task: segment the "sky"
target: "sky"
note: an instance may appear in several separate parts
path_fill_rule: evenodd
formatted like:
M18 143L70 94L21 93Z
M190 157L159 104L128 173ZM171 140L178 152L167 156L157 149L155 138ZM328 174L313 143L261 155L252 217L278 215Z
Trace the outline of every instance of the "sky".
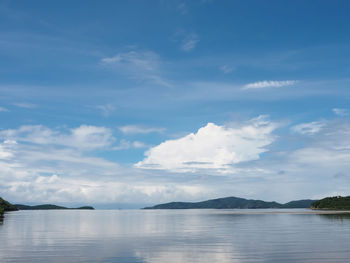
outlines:
M350 1L236 1L214 0L180 1L173 0L129 1L22 1L0 0L0 196L15 203L94 204L98 207L117 206L129 207L173 201L196 201L229 196L285 202L292 200L350 194Z

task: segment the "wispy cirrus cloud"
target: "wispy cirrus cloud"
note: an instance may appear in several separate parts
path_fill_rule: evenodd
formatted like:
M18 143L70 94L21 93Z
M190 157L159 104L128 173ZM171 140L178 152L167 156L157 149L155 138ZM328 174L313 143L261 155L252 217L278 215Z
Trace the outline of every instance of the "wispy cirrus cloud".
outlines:
M135 149L139 149L148 147L148 145L140 141L130 141L123 139L122 139L118 145L114 147L113 146L113 150L122 150Z
M111 146L115 140L110 129L103 127L84 125L74 128L69 129L66 131L62 131L58 129L51 129L42 125L25 125L16 129L0 130L0 138L9 141L14 141L22 143L28 143L32 145L42 145L72 148L82 151L88 151L107 148Z
M95 107L96 109L100 110L102 114L104 117L108 117L112 112L116 110L116 107L112 104L102 104L104 105L99 105Z
M189 12L187 4L184 2L180 3L179 3L176 8L179 13L183 15L185 15Z
M328 121L323 124L322 129L317 131L314 133L315 139L310 142L306 145L294 151L289 154L291 162L306 165L314 169L326 169L329 173L329 177L337 173L345 173L349 170L350 152L350 127L349 123L344 123L337 121ZM306 168L303 165L302 168ZM321 173L326 171L320 171Z
M196 48L197 44L199 43L200 39L198 35L194 33L190 33L186 35L181 42L181 50L187 52L191 51Z
M235 69L235 67L227 65L224 65L219 68L224 74L227 74L233 72Z
M270 80L271 81L264 80L266 81L261 81L247 84L242 88L243 90L252 89L256 89L271 88L275 88L282 87L291 86L297 83L297 81L295 80L276 81Z
M322 128L326 125L324 122L316 121L314 122L307 123L303 123L293 126L291 129L292 131L296 133L308 135L312 135L317 133L321 131Z
M147 51L133 50L135 51L123 52L117 53L116 55L109 57L102 58L100 61L100 64L110 68L118 71L124 74L133 79L144 81L148 81L161 86L171 87L171 85L162 75L161 64L162 66L162 61L159 55L153 51L145 50Z
M27 109L32 109L37 107L37 105L35 104L24 102L16 102L11 104L15 105L14 106Z
M9 112L9 110L8 109L4 107L0 107L0 112Z
M137 125L127 125L119 127L118 128L119 130L125 134L140 134L157 133L161 133L165 131L165 128L157 127L152 127Z
M335 114L339 116L346 116L350 115L350 111L348 109L338 108L333 108L332 110L334 114Z
M189 52L195 49L200 41L200 37L195 32L184 29L179 29L175 31L175 33L170 37L171 41L178 43L180 46L180 50L184 51L185 52Z

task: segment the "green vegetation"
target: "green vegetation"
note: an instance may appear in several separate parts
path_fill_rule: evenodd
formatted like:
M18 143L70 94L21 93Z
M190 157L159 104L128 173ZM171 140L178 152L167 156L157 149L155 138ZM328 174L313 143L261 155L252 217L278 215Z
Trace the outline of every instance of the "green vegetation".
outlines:
M16 207L7 201L3 199L0 196L0 219L2 219L5 212L10 211L14 211L19 210Z
M0 211L3 211L3 213L9 211L17 211L18 209L12 204L5 200L0 197Z
M337 196L335 197L328 197L312 203L311 208L314 209L336 210L350 210L350 196L345 197Z
M84 207L79 207L75 209L86 210L94 210L94 207L90 206L82 206Z
M174 202L163 204L156 205L151 207L147 207L143 209L251 209L274 208L309 208L310 206L315 200L304 200L292 201L286 204L282 204L275 202L267 202L260 200L250 200L242 198L232 197L228 197L226 198L222 198L193 203L189 202Z
M95 209L91 206L86 206L75 208L68 208L66 207L49 204L37 205L33 206L18 204L15 205L18 210L57 210L74 209L90 210L94 210Z
M283 204L283 207L281 208L310 208L311 204L315 202L316 200L305 199L305 200L290 201L290 202Z
M44 210L61 209L68 209L65 207L59 206L48 204L32 206L19 204L14 205L20 210Z

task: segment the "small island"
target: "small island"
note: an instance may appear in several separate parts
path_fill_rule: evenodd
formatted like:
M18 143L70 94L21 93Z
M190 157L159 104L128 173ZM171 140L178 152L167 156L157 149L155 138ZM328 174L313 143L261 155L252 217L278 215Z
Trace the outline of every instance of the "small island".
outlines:
M329 197L316 201L311 204L311 209L318 210L349 210L350 212L350 196L344 197L338 196L334 196L336 197Z

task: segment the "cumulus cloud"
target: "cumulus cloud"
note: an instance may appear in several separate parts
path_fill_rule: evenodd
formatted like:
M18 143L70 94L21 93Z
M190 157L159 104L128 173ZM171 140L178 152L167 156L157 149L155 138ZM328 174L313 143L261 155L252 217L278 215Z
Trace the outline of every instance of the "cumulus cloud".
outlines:
M314 121L316 122L304 123L296 125L291 128L293 132L301 134L310 135L312 135L318 133L325 125L326 124L322 122L318 122Z
M295 80L275 81L268 81L264 80L266 81L261 81L247 84L242 88L243 90L252 89L253 89L272 88L290 86L295 84L298 82Z
M122 168L118 164L99 157L92 156L90 151L107 147L111 149L114 139L109 128L84 125L75 128L65 129L51 129L41 125L36 126L22 126L17 129L6 130L0 131L0 140L4 140L0 144L0 191L3 195L15 200L23 202L43 202L44 200L52 202L68 202L77 201L82 202L100 197L105 201L116 198L111 193L119 190L126 189L126 183L116 180L115 176L120 176ZM116 187L112 190L105 191L107 185Z
M6 130L0 131L0 191L3 196L14 202L70 202L131 203L168 201L174 198L188 198L197 197L206 193L205 186L195 185L188 186L186 183L154 180L154 172L149 174L145 171L123 166L119 164L98 156L98 152L93 152L89 150L106 149L114 150L114 140L108 128L84 125L77 127L51 129L42 125L22 126L17 129ZM121 140L120 145L129 148L142 148L147 146L142 142Z
M146 158L142 161L138 162L135 166L139 168L152 169L161 169L179 172L193 172L202 169L209 169L224 173L230 171L233 165L240 163L259 159L261 154L268 151L267 146L273 142L274 138L271 132L276 128L276 124L267 120L266 117L260 116L238 127L222 126L210 123L200 129L196 132L175 140L168 140L150 149L146 154Z
M137 125L126 125L118 128L120 131L126 134L140 134L157 133L161 133L165 131L165 128L155 127L149 127Z
M101 58L100 63L103 65L116 70L125 74L131 78L143 81L148 81L158 85L163 86L170 87L171 85L162 77L161 68L162 62L160 56L156 53L152 51L136 51L122 52L110 57Z
M209 123L195 132L174 140L168 140L150 149L144 158L134 166L127 164L122 165L103 157L106 152L94 151L102 149L114 150L113 147L136 148L147 146L142 142L122 140L118 142L114 138L110 130L104 127L81 125L77 127L62 127L53 129L41 125L23 126L16 129L1 130L0 135L0 191L3 196L14 202L75 202L92 203L97 201L103 203L157 203L177 200L196 201L231 195L269 200L289 201L295 198L313 198L324 197L327 193L342 194L349 194L350 185L347 172L350 168L350 123L344 118L331 121L323 121L324 126L301 144L293 145L292 149L284 148L285 140L289 140L289 134L275 135L278 124L263 116L243 122L221 125ZM93 143L89 146L82 147L89 141ZM276 144L278 139L283 144Z

